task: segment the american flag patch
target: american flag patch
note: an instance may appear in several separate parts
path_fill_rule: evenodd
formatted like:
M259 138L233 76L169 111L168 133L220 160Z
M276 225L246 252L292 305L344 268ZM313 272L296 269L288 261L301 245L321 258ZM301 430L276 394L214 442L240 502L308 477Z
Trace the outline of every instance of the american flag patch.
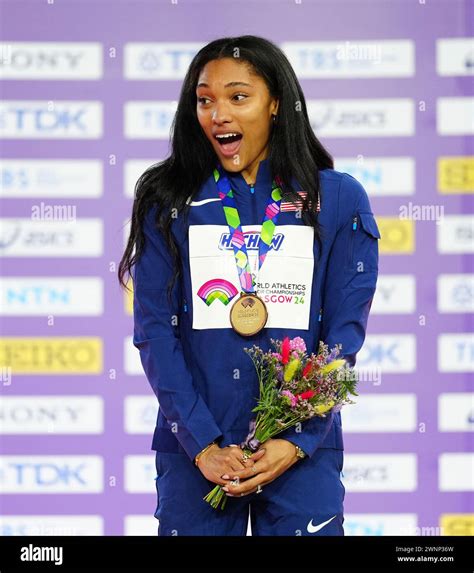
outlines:
M302 201L306 198L307 194L307 192L303 192L301 191L297 193L302 197L302 200L298 200L294 203L290 201L281 201L280 208L281 212L297 211L302 209L303 205L302 206ZM318 205L316 210L319 211L319 199L318 201Z

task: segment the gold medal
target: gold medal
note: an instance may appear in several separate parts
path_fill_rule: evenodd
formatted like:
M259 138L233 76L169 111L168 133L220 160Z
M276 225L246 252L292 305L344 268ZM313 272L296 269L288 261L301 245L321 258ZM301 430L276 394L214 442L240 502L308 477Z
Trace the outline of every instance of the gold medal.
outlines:
M230 312L230 321L233 329L239 334L243 336L251 336L261 331L267 322L268 314L266 306L263 300L257 295L253 293L247 293L241 292L239 299L232 305Z

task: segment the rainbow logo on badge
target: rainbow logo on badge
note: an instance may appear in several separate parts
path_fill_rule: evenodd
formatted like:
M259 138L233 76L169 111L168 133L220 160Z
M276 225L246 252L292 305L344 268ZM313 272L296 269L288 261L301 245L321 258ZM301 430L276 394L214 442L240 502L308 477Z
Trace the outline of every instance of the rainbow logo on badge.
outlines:
M197 292L198 296L205 302L207 306L210 306L214 300L219 300L226 306L238 293L238 291L232 283L223 279L211 279L202 285Z

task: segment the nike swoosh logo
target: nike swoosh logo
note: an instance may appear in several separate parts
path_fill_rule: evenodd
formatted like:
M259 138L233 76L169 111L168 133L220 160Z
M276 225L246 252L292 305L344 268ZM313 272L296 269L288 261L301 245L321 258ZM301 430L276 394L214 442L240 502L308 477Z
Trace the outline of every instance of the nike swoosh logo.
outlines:
M320 524L315 526L312 524L312 520L308 523L307 530L310 533L315 533L320 530L326 525L334 519L337 515L334 515L333 517L326 521Z

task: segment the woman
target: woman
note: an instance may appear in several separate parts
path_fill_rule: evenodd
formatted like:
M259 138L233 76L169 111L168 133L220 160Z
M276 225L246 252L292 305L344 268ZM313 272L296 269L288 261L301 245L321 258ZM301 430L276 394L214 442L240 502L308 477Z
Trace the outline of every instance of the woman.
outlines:
M334 171L332 159L311 130L302 89L284 53L272 43L255 35L215 40L200 50L188 67L173 126L171 157L147 170L137 181L129 239L118 273L123 286L126 272L134 278L134 345L139 349L143 367L160 405L152 446L156 456L159 535L246 535L249 509L253 535L343 535L343 444L340 413L310 420L267 441L248 461L240 446L247 434L259 386L252 362L243 349L255 344L268 351L271 339L302 337L309 352L316 351L321 338L331 347L342 343L342 354L352 366L365 338L365 330L377 279L379 232L365 190L352 176ZM216 483L225 486L229 498L224 511L216 510L202 499Z

